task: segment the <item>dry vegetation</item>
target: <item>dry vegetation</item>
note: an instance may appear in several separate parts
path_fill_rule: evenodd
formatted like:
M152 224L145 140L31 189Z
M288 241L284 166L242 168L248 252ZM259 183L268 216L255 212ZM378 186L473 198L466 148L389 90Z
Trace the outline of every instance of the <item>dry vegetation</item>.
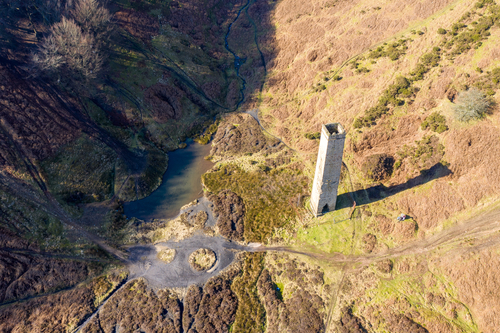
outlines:
M212 195L208 198L214 203L214 212L217 218L217 224L218 232L225 237L232 240L242 241L243 237L245 208L243 201L234 193L228 190L220 191L219 195Z
M189 258L189 262L193 269L200 271L208 270L213 267L217 259L215 254L213 250L207 249L199 249L190 254Z
M306 193L308 180L303 174L301 166L293 160L293 153L289 155L287 149L274 138L270 138L263 133L254 119L246 115L236 115L225 118L221 123L215 136L212 152L214 161L221 160L229 153L235 151L241 157L236 160L230 158L221 163L217 164L216 168L202 177L203 183L208 190L215 195L216 208L222 216L222 221L218 222L220 232L235 236L243 231L244 241L268 242L275 228L282 227L295 220L298 215L297 198ZM224 197L237 203L240 208L236 206L224 208ZM238 211L242 212L244 207L243 229L234 223L239 223Z
M158 259L159 259L166 263L170 263L175 257L176 251L175 249L161 249L158 253L157 255Z
M117 326L126 332L134 332L138 330L149 333L158 332L173 332L204 333L229 332L229 327L233 323L238 301L230 287L230 282L237 272L233 269L219 276L210 279L203 288L194 285L188 288L187 292L181 300L177 294L167 290L161 290L156 293L147 287L146 281L140 279L129 282L111 298L102 308L98 316L95 316L83 330L83 332L113 332Z
M224 49L223 37L242 2L135 1L115 3L114 29L110 29L110 12L94 0L79 0L70 9L58 1L0 2L7 16L0 18L1 57L13 66L0 68L3 85L0 165L23 186L1 179L2 248L21 243L23 251L46 250L92 255L93 248L80 246L77 253L67 239L79 238L49 211L52 205L43 193L52 193L76 217L82 205L111 198L134 199L148 195L157 185L167 163L165 152L176 147L189 135L204 143L213 138L212 160L219 164L202 178L218 216L217 231L230 240L267 243L296 241L299 228L308 251L319 252L318 232L326 242L352 245L351 254L381 255L386 250L436 234L479 206L497 201L500 182L499 113L494 109L500 83L498 56L500 7L490 0L477 1L428 0L375 3L370 0L253 2L233 26L228 42L244 61L239 71L247 82L245 109L258 105L261 124L284 142L265 133L250 115L232 114L209 127L214 113L237 106L241 81L236 78L231 56ZM354 267L322 264L321 269L307 260L281 254L247 253L240 267L208 281L204 287L190 286L183 299L170 290L152 291L143 280L132 281L118 291L84 330L90 332L136 331L153 332L434 332L490 332L498 327L497 249L483 246L480 239L469 239L435 252L386 259ZM359 206L352 226L335 222L333 213L320 221L307 219L302 200L309 192L321 123L340 121L348 130L345 154L349 187ZM7 331L68 330L82 322L121 280L114 277L100 277L83 286L1 308L1 329ZM2 302L58 291L95 275L98 269L79 261L51 260L2 250ZM128 243L190 238L197 229L213 234L205 225L209 214L187 212L172 221L133 226L126 221L120 207L111 206L108 238L129 226ZM23 80L26 68L14 67L31 58L33 72L57 82L50 90L41 79ZM33 243L2 239L6 233L20 234ZM216 255L202 254L211 263L196 265L204 271L213 265ZM173 253L158 252L162 260L173 260ZM402 211L410 217L401 223L394 220Z

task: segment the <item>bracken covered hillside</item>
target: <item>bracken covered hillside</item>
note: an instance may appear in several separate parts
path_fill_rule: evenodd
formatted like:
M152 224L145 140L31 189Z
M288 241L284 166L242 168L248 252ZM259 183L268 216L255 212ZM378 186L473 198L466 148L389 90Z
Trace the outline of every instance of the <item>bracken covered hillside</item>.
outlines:
M267 63L267 78L260 97L259 116L263 127L299 152L312 178L319 141L314 136L325 122L341 122L348 131L344 159L346 163L345 192L351 192L360 208L359 224L353 228L356 234L345 246L338 243L350 238L349 233L336 226L299 230L299 244L333 252L340 250L346 253L379 253L412 242L432 243L433 234L445 233L455 223L494 208L498 200L500 129L496 104L498 99L499 7L492 1L353 1L312 1L307 3L292 0L277 2L271 18L274 29L272 42L262 41L272 55ZM471 237L469 242L456 244L463 256L438 254L436 260L424 255L392 260L389 268L360 269L366 276L346 272L338 292L332 293L337 300L331 313L340 331L370 331L423 331L492 331L499 326L488 319L500 310L491 302L480 304L474 298L485 294L489 284L497 284L496 267L485 264L496 250L496 242L489 243L493 247L480 250L462 249L477 246L478 241ZM490 106L485 117L467 122L460 122L454 111L468 89L477 89ZM397 223L394 218L404 212L412 218L409 222ZM469 314L461 318L460 311L453 302L465 307ZM435 279L451 284L446 292ZM442 297L429 292L434 288L441 288ZM406 320L418 322L426 328L418 329ZM489 218L491 233L496 216ZM485 267L480 273L471 267ZM324 235L340 232L341 237ZM332 215L339 220L342 213ZM435 276L429 282L425 276Z
M41 1L0 0L0 130L0 332L35 331L73 332L84 323L84 332L494 332L500 328L498 261L499 246L500 122L497 104L500 85L500 8L493 0L412 0L390 1L365 0L195 1L191 0ZM204 284L182 289L152 289L146 279L129 280L124 253L127 245L151 243L183 231L186 238L203 229L208 238L216 234L238 243L259 242L271 248L261 253L241 252L233 265ZM167 152L183 147L187 137L212 144L210 158L216 165L202 177L206 197L214 203L214 227L196 226L184 213L176 219L146 223L123 216L123 202L144 198L157 188L169 163ZM348 131L336 210L314 219L307 209L319 143L321 124L339 121ZM403 212L408 218L402 222L395 219Z

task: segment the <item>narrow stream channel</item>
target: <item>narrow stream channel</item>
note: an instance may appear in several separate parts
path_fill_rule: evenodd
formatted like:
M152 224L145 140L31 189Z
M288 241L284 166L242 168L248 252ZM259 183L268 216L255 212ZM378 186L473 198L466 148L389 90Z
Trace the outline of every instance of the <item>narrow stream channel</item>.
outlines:
M239 70L241 65L245 63L246 58L240 58L234 51L230 49L228 42L228 38L231 31L232 26L239 18L241 14L250 4L250 0L248 0L244 6L239 10L235 19L231 23L228 28L228 30L225 36L225 47L227 51L231 53L234 57L234 65L237 76L239 78L242 80L242 87L240 90L240 100L237 105L236 109L242 104L245 98L244 92L246 87L246 80L240 76Z
M153 219L159 219L172 218L179 214L180 208L190 202L202 196L201 175L207 171L213 166L212 162L205 160L204 156L209 156L211 145L201 145L191 141L185 149L178 149L168 154L169 158L167 170L163 177L162 183L159 188L146 198L124 204L124 213L129 217L136 217L145 221L149 221Z

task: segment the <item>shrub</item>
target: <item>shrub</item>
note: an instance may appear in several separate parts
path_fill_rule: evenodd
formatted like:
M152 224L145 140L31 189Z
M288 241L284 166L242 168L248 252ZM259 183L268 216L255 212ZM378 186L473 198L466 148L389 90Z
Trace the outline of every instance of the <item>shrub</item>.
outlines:
M234 193L229 190L223 190L217 195L210 195L209 198L214 204L214 212L217 218L217 227L221 235L231 240L241 241L243 240L245 207L243 200Z
M396 82L388 87L382 96L380 97L377 105L365 111L365 115L361 117L356 118L353 124L354 128L370 127L376 120L380 118L389 111L388 105L398 106L403 105L405 101L397 97L408 98L414 94L411 88L411 82L406 78L401 76L396 78Z
M408 48L406 45L407 40L402 39L400 40L383 46L379 46L377 49L373 50L368 54L368 58L376 59L382 57L388 57L394 61L398 59L402 55L403 55Z
M446 124L446 118L442 115L437 112L435 112L426 118L424 122L422 122L421 127L424 130L428 128L435 132L440 133L444 132L444 131L448 130L448 126Z
M371 71L368 68L364 67L360 67L356 69L356 73L360 74L363 73L367 73ZM326 87L325 88L326 90Z
M433 135L428 136L424 136L421 141L415 141L415 145L410 146L404 145L397 153L401 162L397 164L399 168L404 159L409 158L412 165L416 167L421 168L429 167L440 161L444 153L445 149L443 145L439 143L439 138Z
M207 249L198 249L190 254L189 258L189 262L192 267L193 268L198 271L202 271L210 269L215 264L216 260L216 255L213 250Z
M457 119L462 122L467 122L474 119L478 119L484 116L489 110L491 106L491 102L482 92L475 88L470 88L469 90L461 92L458 95L456 103L452 108L454 112Z
M377 181L384 180L392 174L395 160L392 156L385 154L373 154L375 155L368 156L364 162L361 169L366 176L371 179Z
M445 35L447 32L445 29L441 28L439 28L437 32L438 34Z
M313 140L322 138L321 137L321 133L319 132L308 132L310 133L305 133L304 137L305 136L308 139Z
M493 1L495 0L482 0L478 1L475 5L476 8L483 8L483 7L488 5L496 3Z

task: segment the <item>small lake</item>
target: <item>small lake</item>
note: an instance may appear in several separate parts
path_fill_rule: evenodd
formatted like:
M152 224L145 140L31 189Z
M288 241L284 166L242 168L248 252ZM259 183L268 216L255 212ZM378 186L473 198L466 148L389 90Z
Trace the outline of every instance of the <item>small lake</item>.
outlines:
M143 199L131 202L124 203L124 212L127 217L136 217L145 221L156 219L174 218L178 214L181 207L202 196L201 176L213 166L213 163L203 158L210 154L211 144L201 145L194 142L190 141L185 149L179 149L169 153L168 167L163 177L161 186L149 196Z

